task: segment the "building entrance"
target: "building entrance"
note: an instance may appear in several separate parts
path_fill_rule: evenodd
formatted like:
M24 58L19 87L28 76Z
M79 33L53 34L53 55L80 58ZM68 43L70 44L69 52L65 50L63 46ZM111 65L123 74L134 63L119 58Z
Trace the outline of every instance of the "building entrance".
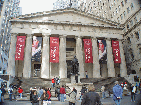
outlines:
M34 64L34 69L33 76L36 77L40 77L41 65L42 64Z

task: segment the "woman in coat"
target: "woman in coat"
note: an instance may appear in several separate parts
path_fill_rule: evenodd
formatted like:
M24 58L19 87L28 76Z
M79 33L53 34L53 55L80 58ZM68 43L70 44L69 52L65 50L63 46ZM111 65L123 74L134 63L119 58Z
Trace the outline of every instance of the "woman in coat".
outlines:
M42 93L41 100L42 100L41 105L43 105L43 101L46 102L47 102L47 101L49 97L49 95L45 92L47 91L43 90L43 95Z
M76 99L76 93L77 92L73 91L69 94L70 96L68 100L69 102L69 105L75 105Z
M32 105L39 105L39 99L36 91L35 90L32 96Z

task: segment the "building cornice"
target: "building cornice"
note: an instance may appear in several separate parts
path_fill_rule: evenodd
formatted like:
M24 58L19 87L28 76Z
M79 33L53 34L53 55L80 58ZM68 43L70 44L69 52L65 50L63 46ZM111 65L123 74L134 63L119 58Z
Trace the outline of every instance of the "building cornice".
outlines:
M77 22L79 23L74 23L70 22L72 23L68 22L58 22L50 21L42 22L38 21L26 20L13 20L15 19L9 21L12 23L14 22L15 23L23 23L28 24L26 23L32 24L30 23L41 24L53 24L66 25L70 25L81 26L94 27L108 28L112 28L116 29L123 30L123 27L113 26L108 26L100 25L88 24L84 24Z

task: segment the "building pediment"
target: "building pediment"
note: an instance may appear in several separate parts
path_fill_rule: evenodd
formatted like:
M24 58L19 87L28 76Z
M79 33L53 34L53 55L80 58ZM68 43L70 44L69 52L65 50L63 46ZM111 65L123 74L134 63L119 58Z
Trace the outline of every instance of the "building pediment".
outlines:
M15 19L11 20L12 23L12 21L23 22L21 21L26 22L34 22L51 23L49 22L54 23L58 23L75 24L82 24L82 25L84 24L97 26L112 27L117 27L119 24L115 22L113 22L109 20L103 19L99 17L95 16L94 15L83 12L70 8L69 9L65 9L50 11L37 13L31 14L23 15Z

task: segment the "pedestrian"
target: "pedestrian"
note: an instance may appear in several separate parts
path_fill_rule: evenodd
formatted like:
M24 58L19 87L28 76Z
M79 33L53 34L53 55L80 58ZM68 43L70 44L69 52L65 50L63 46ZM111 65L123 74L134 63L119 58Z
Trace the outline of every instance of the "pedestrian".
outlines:
M41 105L47 105L47 101L49 96L46 92L47 91L43 90L43 93L41 97Z
M40 99L43 93L43 88L42 90L39 86L38 95L38 96Z
M58 91L57 93L58 87L55 87L55 96L57 99Z
M135 96L136 90L137 90L135 85L133 83L131 87L130 86L131 94L131 102L135 102Z
M122 89L127 90L127 83L125 81L124 88Z
M65 89L63 84L62 87L60 89L60 101L63 102L64 102L64 94L66 94Z
M59 75L58 82L58 86L60 83L60 77Z
M105 86L102 86L101 89L102 95L102 99L105 99L106 98L105 93Z
M51 93L48 87L47 92L48 96L49 95L48 99L48 103L51 104Z
M54 88L55 86L55 82L54 78L51 79L52 83L52 87Z
M55 82L56 80L56 85L58 85L58 81L59 79L57 76L56 78Z
M9 100L12 101L12 97L13 91L12 87L10 86L8 90L9 96Z
M83 99L82 100L81 105L101 105L100 97L98 93L95 92L95 88L94 85L89 85L88 87L88 91L90 92L88 92L83 95Z
M121 84L122 89L124 86L123 81Z
M32 103L32 97L33 93L32 86L30 89L30 100Z
M23 88L22 90L21 85L18 89L19 95L20 93L20 98L22 98Z
M121 86L120 87L118 80L117 82L116 80L115 85L113 88L113 100L114 100L116 105L120 105L122 97L123 90Z
M17 100L16 98L17 94L17 87L15 85L13 88L13 92L14 100L18 101Z
M82 100L83 95L87 90L85 84L83 87L82 85L81 93L80 100Z
M57 94L58 92L57 98L58 96L58 101L60 101L60 85L57 89Z
M77 94L77 89L76 91L75 87L73 87L73 91Z
M86 78L88 78L88 74L86 70L85 72Z
M2 103L1 96L2 92L0 87L0 105Z
M32 105L39 105L39 99L37 93L37 91L34 91L32 97Z
M75 105L76 101L76 93L74 89L73 90L70 94L69 92L69 97L68 102L69 100L69 105Z
M4 87L3 85L1 89L2 93L1 95L2 103L4 103L4 96L6 92L4 88Z

